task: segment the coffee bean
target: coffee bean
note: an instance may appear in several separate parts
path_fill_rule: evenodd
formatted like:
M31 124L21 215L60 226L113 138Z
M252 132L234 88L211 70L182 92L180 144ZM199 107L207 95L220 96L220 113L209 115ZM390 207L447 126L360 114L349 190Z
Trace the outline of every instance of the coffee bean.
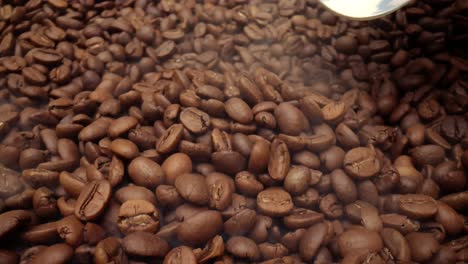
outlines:
M205 182L205 178L201 175L197 174L182 174L176 179L174 184L178 192L184 199L188 201L199 205L203 205L208 203L209 199L209 193L208 188Z
M95 249L94 257L94 261L99 264L103 263L107 263L109 260L120 263L127 263L128 261L127 257L124 251L122 246L119 241L116 237L108 237L98 243Z
M185 220L178 228L177 233L177 237L182 241L191 245L199 245L205 243L212 238L217 234L223 229L223 221L220 213L216 211L212 211L208 210L199 213ZM207 221L209 221L210 225L206 225Z
M156 232L159 228L159 212L152 203L145 200L129 200L122 204L119 211L118 216L118 227L122 233L126 234L138 231L152 232Z
M154 234L147 232L136 231L124 237L122 241L122 245L126 253L130 255L142 257L162 257L166 255L169 250L169 246L166 241L165 241Z
M183 153L175 153L167 158L162 164L161 167L164 172L166 176L166 182L169 184L173 184L178 176L179 176L183 174L192 172L192 162L189 156Z
M307 229L300 240L299 245L299 252L301 257L305 260L312 260L316 254L320 246L326 242L328 234L331 230L330 231L330 227L327 223L321 222L323 223L318 223L314 225Z
M233 236L227 241L226 246L226 250L230 253L239 258L246 259L253 261L258 260L260 257L260 252L258 247L254 241L246 237L238 236Z
M37 254L34 257L31 262L31 263L35 263L37 264L42 263L46 261L50 263L65 263L69 261L70 261L73 256L73 248L70 246L66 244L56 244L51 246L50 246L42 250Z
M428 196L424 195L408 194L401 197L399 203L400 211L404 214L412 218L418 219L425 218L429 218L437 213L437 205L435 200Z
M274 180L283 180L288 172L289 167L290 163L290 156L287 145L281 140L277 140L279 139L273 141L270 147L270 153L271 153L268 164L268 171Z
M382 238L384 242L385 247L387 247L395 258L400 261L411 261L411 253L409 245L405 237L401 233L394 229L388 228L384 228L381 233Z
M293 204L292 199L289 193L280 188L276 187L272 187L260 192L257 196L257 206L260 211L264 214L270 216L280 216L288 214L293 208Z
M80 193L80 194L76 202L74 213L76 217L83 221L87 221L95 219L103 212L111 196L111 185L106 181L95 181L87 184Z
M189 107L182 111L180 115L180 120L181 122L184 126L186 128L190 131L198 134L206 132L208 128L210 123L210 119L208 115L204 112L195 108L191 107Z
M297 135L301 132L309 129L309 124L307 119L303 113L297 108L293 105L289 103L280 103L274 112L276 120L278 123L279 128L281 132L290 135Z
M193 252L191 248L185 246L182 246L174 248L165 256L163 264L176 263L180 263L195 264L197 263L197 259Z
M383 242L380 236L377 232L368 230L363 228L355 228L357 229L352 229L345 232L339 236L338 241L338 245L339 251L342 256L345 256L351 252L358 250L367 250L370 252L376 252L380 251L383 247Z
M247 103L246 103L242 100L238 98L231 98L225 102L225 110L228 115L234 120L243 124L247 124L251 122L253 119L253 115L252 111Z
M380 171L381 167L380 161L377 159L376 154L374 150L370 148L360 147L349 150L345 155L343 163L344 169L348 173L352 176L360 179L364 179L373 176Z
M132 181L138 185L151 189L156 187L164 182L165 175L163 170L159 164L149 158L143 157L138 157L133 159L128 166L128 174Z
M432 234L426 233L414 232L407 235L406 238L408 242L409 246L411 250L411 255L413 260L423 262L421 261L426 261L432 258L439 249L440 245L439 244Z

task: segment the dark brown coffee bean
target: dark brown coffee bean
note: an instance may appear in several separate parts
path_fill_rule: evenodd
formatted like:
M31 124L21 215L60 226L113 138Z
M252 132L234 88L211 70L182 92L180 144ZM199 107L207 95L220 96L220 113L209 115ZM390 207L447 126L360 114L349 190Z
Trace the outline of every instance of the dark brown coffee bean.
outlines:
M183 126L179 124L175 124L171 126L164 132L164 133L159 140L156 146L157 151L164 154L170 153L176 150L181 139L182 139L183 135Z
M381 232L381 234L385 247L389 249L389 250L396 260L401 261L411 261L411 253L409 245L405 237L401 233L394 229L390 228L384 228Z
M153 189L164 182L165 175L163 170L159 164L149 158L143 157L138 157L133 159L128 166L128 174L133 182L141 186L151 189Z
M41 217L48 218L55 216L58 212L57 203L55 196L55 194L49 189L45 187L39 187L34 193L33 200L32 200L34 212L39 216Z
M221 173L213 172L206 175L206 183L209 193L209 206L218 210L223 210L227 208L231 204L232 200L232 196L235 190L235 184L233 180L228 176Z
M183 125L187 129L191 132L198 134L200 134L206 132L209 127L210 121L210 119L208 115L204 112L198 109L191 107L190 107L183 110L180 115L180 120Z
M246 161L245 157L238 152L234 151L218 151L220 152L215 152L211 155L211 159L216 169L217 170L228 174L233 175L245 169L246 165Z
M281 103L275 110L274 112L276 120L278 123L279 128L281 132L290 135L297 135L301 132L309 129L309 124L307 119L303 113L297 108L293 105L289 103Z
M318 223L314 225L307 229L300 240L299 245L299 253L302 259L309 261L313 259L317 252L320 246L327 243L327 237L329 236L329 232L331 232L330 227L327 223L321 222L323 223Z
M418 221L409 219L409 218L403 215L397 214L392 214L384 214L380 216L385 227L393 228L397 230L403 234L409 234L407 233L418 231L420 227L420 223Z
M356 39L354 37L350 36L343 36L339 38L338 38L334 44L335 47L338 52L341 52L347 54L351 54L355 52L357 48L358 44Z
M272 187L260 192L257 196L257 206L260 211L264 214L270 216L282 216L288 214L292 210L294 205L291 198L290 194L285 191L281 188L277 187Z
M239 235L244 235L250 231L254 225L256 220L256 214L254 210L248 209L243 209L233 216L227 220L224 224L224 231L228 234L232 236Z
M435 221L436 221L442 225L447 233L447 234L451 235L455 235L462 231L463 230L464 222L463 218L457 213L454 209L443 202L437 201L437 212L435 216Z
M289 229L307 228L317 223L322 221L324 217L324 215L311 210L301 208L299 209L294 209L291 213L291 214L283 218L283 221L286 227L291 228Z
M131 159L135 158L138 154L139 152L138 148L134 143L129 140L119 138L112 141L110 148L112 152L121 157L127 159Z
M83 237L84 226L83 225L74 215L71 215L65 218L64 218L57 223L56 227L58 235L65 241L68 245L75 246L79 245L82 241Z
M294 166L290 168L289 172L288 172L284 181L284 186L285 190L294 195L299 195L305 192L307 189L309 185L310 179L310 171L308 168L301 166Z
M166 177L166 182L169 184L173 184L178 176L179 176L186 173L191 173L192 171L192 163L191 158L187 155L183 153L175 153L170 156L162 163L161 167Z
M138 231L152 232L156 232L159 228L159 212L157 208L151 203L145 200L129 200L122 204L119 211L118 216L118 227L122 233L126 234Z
M248 169L249 171L258 173L262 172L266 170L269 162L270 151L270 147L267 141L265 140L256 140L252 147L248 163Z
M226 250L230 253L239 258L243 259L247 259L251 261L259 260L260 256L260 252L258 247L254 241L246 237L238 236L233 236L227 241L226 246Z
M379 234L379 233L362 228L356 228L347 231L340 235L338 239L338 246L341 256L345 256L350 253L357 250L367 250L370 252L376 252L380 251L383 247L383 243L382 239Z
M216 211L205 211L197 214L185 220L178 228L177 233L177 237L182 241L191 245L199 245L204 244L213 237L220 232L223 228L223 222L222 217L220 213ZM205 224L209 222L209 225Z
M363 179L374 176L376 174L380 171L381 167L380 161L377 159L376 154L374 149L362 147L358 147L350 150L346 154L344 158L343 164L345 171L354 177L359 179Z
M408 242L411 252L412 259L419 262L427 261L430 259L436 254L440 247L439 243L437 241L432 234L426 233L414 232L407 235L406 238Z
M35 226L29 229L23 233L21 234L21 238L29 243L34 244L44 244L56 241L58 240L59 236L57 229L58 222L48 222L50 223L40 224Z
M410 150L409 152L412 158L417 164L422 165L428 164L431 165L436 165L443 161L445 157L445 154L443 148L437 145L421 145L423 146L416 147Z
M253 114L251 109L247 103L246 103L242 100L238 98L231 98L225 102L225 110L229 117L236 121L237 122L244 124L246 124L250 123L253 119Z
M124 237L122 241L122 245L126 253L130 255L142 257L162 257L166 255L169 251L169 246L166 241L165 241L156 235L148 232L137 231L130 234Z
M280 181L284 179L288 172L290 164L290 156L287 145L281 140L275 139L272 143L270 147L270 153L271 153L268 164L268 171L271 176L274 180Z
M351 203L357 200L358 194L356 186L354 183L344 171L337 169L339 170L334 170L330 175L331 183L335 192L340 200L345 203Z
M191 248L184 246L181 246L174 248L165 256L163 264L176 264L181 263L179 264L185 263L190 264L194 264L198 263L196 257Z
M147 188L133 185L129 185L118 189L115 193L115 198L121 203L123 203L129 200L145 200L152 203L152 204L156 204L156 197L154 193L148 189Z
M437 205L435 200L431 197L424 195L412 194L408 194L400 197L399 203L400 211L404 214L412 218L418 219L425 218L429 218L433 216L437 213Z
M46 262L51 263L59 264L60 263L66 263L72 259L73 255L73 248L70 246L66 244L56 244L42 250L34 256L34 257L31 262L37 264Z
M110 262L123 263L128 263L128 260L123 248L119 241L119 239L115 237L108 237L98 243L95 249L94 257L94 261L98 264L102 264Z
M176 179L174 184L179 194L186 200L193 203L200 205L204 205L208 203L209 199L209 191L207 186L205 182L205 178L201 175L197 174L191 174L182 174Z
M107 181L101 180L103 181L95 181L87 184L81 192L76 202L74 213L75 213L75 216L81 220L86 221L93 220L100 216L104 210L110 198L112 192L110 183Z

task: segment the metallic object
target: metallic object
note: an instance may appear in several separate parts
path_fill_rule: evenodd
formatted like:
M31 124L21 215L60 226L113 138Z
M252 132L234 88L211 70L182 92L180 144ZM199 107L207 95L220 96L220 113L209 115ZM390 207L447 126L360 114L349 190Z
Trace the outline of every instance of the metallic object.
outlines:
M411 1L409 0L318 0L330 10L340 16L355 20L369 20L377 18L382 17L399 9Z

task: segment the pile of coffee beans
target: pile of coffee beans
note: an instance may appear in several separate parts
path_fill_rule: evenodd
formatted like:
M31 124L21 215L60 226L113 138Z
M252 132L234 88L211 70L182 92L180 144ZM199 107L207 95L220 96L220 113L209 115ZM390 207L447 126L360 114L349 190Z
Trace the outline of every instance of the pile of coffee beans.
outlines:
M315 0L104 0L0 0L0 263L45 264L74 263L106 263L223 264L246 263L283 264L368 263L468 263L468 0L415 0L401 10L382 19L366 22L350 21L330 13Z

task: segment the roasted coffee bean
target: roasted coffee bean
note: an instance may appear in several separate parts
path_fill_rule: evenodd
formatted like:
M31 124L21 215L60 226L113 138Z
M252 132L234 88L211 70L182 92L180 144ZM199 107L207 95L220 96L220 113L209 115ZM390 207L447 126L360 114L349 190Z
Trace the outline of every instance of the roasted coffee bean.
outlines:
M70 246L66 244L55 244L44 249L37 253L32 259L31 263L35 263L37 264L45 262L52 263L66 263L72 259L73 255L73 248Z
M204 112L198 109L191 107L190 107L183 110L180 115L180 120L183 125L187 129L191 132L199 134L206 132L209 127L210 121L210 119L208 115Z
M162 257L166 255L169 251L169 246L166 241L165 241L156 235L148 232L137 231L130 234L124 237L122 241L122 245L126 253L130 255L141 257Z
M111 196L112 192L110 182L103 180L101 181L97 181L91 182L84 187L80 193L75 206L74 213L76 217L84 221L94 220L101 215L105 208Z
M199 205L206 205L209 201L209 190L207 185L205 181L205 177L199 174L194 174L186 173L188 174L183 174L177 177L174 183L174 185L181 196L183 198L187 201Z
M411 194L407 194L400 197L399 204L400 211L404 214L414 219L429 218L437 213L437 206L436 201L432 198L428 196L424 195Z
M345 155L344 159L343 164L345 171L355 178L362 179L368 178L373 176L379 172L381 168L381 164L376 155L375 150L369 148L363 147L360 147L349 150Z
M128 174L131 179L135 184L151 189L153 189L164 182L164 176L165 178L164 172L160 165L154 161L149 158L143 157L138 157L133 159L128 166Z
M290 194L281 188L277 187L272 187L260 192L257 196L257 206L260 211L264 214L270 216L280 216L288 214L292 210L294 205Z
M270 156L268 164L268 171L271 176L274 180L280 181L284 179L287 175L290 163L290 156L287 145L281 140L277 139L272 142L270 149Z
M432 234L418 232L414 232L407 235L406 238L410 247L412 260L420 262L427 261L429 260L436 254L440 247L439 243L437 241Z
M184 246L181 246L174 248L165 256L163 264L178 263L196 264L197 263L197 259L191 248Z
M156 232L159 228L159 212L157 208L151 203L145 200L129 200L122 204L119 211L118 218L119 216L118 223L119 228L122 233L126 234L138 231L152 232Z
M299 254L304 260L309 261L313 259L317 252L320 246L327 243L327 239L331 232L330 227L327 223L323 222L322 223L318 223L314 225L309 228L305 232L301 237L302 237L299 242Z
M281 103L276 107L274 112L276 120L278 123L279 128L281 132L290 135L299 135L303 131L309 130L309 124L307 119L303 113L299 109L293 105L289 103Z
M363 228L357 228L346 231L338 237L338 248L341 255L345 256L350 253L357 250L366 250L370 252L376 252L380 251L383 247L383 242L381 237L378 232L368 230Z
M104 239L98 243L95 249L94 258L94 262L101 264L110 262L123 263L128 263L128 259L118 238L114 237L109 237Z
M178 176L182 175L183 174L192 172L192 162L191 158L187 155L183 153L175 153L167 158L162 164L161 167L166 177L166 182L169 184L173 184Z
M231 118L237 122L244 124L246 124L250 123L253 119L253 114L251 109L247 103L246 104L243 100L233 97L235 98L231 98L225 102L225 110L229 117Z
M177 232L177 237L182 241L191 245L199 245L205 243L212 238L217 234L223 229L223 222L222 217L220 213L216 211L205 211L197 214L187 219L178 227ZM205 224L209 222L209 225Z
M238 236L233 236L227 241L226 246L226 250L230 253L237 257L242 259L246 259L252 261L258 260L260 257L260 251L258 247L254 241L246 237Z

